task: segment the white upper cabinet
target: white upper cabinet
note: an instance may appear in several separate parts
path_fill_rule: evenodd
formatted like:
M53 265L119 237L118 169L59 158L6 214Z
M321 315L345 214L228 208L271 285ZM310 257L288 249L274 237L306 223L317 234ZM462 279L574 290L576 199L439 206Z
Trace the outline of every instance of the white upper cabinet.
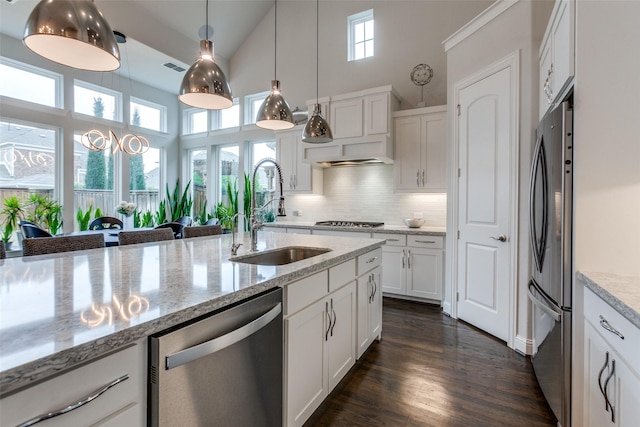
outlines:
M574 75L575 56L574 52L575 16L575 0L556 0L541 46L539 55L540 75L540 85L539 89L540 99L540 119L557 98L569 78Z
M294 194L322 194L323 178L322 170L308 163L302 161L303 146L302 137L302 132L303 126L296 126L291 130L276 132L277 150L276 149L278 163L281 167L283 175L283 189L285 193Z
M446 106L437 106L396 112L394 116L395 153L394 172L394 191L399 192L427 193L432 192L442 193L446 191Z

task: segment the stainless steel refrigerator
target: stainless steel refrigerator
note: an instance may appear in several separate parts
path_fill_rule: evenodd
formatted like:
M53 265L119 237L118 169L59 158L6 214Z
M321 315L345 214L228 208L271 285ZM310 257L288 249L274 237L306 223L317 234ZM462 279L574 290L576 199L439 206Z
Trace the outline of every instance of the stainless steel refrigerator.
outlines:
M570 101L565 101L544 116L536 132L536 143L530 181L530 239L534 260L533 274L528 284L528 294L532 304L534 347L532 362L537 379L543 393L561 426L567 427L571 426L571 383L572 271L572 226L573 140L573 116Z

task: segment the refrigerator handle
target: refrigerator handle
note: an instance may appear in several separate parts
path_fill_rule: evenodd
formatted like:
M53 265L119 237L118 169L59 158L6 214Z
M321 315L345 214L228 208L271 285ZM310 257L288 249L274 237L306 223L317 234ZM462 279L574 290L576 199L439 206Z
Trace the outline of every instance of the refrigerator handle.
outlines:
M538 271L541 271L544 259L544 250L546 245L548 213L548 174L546 162L546 157L543 144L543 135L540 135L536 143L534 153L530 179L529 198L529 204L530 210L529 215L530 235L530 239L536 265ZM535 190L538 174L538 168L540 168L542 183L541 182L542 196L542 222L540 231L536 228L535 215L536 211L535 196ZM539 235L541 241L537 241Z
M532 302L535 305L542 310L547 314L556 322L560 322L561 312L557 311L551 306L545 303L536 296L532 290L532 287L537 287L533 281L529 281L528 286L528 292L529 298ZM546 301L546 297L542 296L544 297Z

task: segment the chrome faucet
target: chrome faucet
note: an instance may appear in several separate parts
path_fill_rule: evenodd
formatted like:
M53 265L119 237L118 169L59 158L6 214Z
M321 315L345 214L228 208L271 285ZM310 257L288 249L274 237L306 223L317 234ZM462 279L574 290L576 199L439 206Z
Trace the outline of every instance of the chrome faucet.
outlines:
M237 252L238 248L243 244L241 243L236 243L236 230L235 223L236 219L240 216L246 216L242 213L235 213L231 219L232 236L231 255L233 256L237 255Z
M257 238L258 230L264 225L256 217L256 212L264 208L276 199L272 199L259 208L256 208L256 203L255 184L257 172L261 165L268 162L273 163L276 169L278 175L280 195L278 205L277 216L281 217L286 216L283 191L283 179L280 165L273 159L266 158L259 161L256 165L253 171L251 185L251 193L252 191L251 204L250 231L251 235L251 251L253 252L257 251Z

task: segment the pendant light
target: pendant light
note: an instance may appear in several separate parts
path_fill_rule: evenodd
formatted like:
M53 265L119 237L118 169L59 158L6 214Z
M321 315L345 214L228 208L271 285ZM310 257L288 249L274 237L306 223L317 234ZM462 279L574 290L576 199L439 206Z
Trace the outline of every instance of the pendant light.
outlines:
M41 0L31 13L26 23L23 41L26 46L35 53L57 63L78 69L93 71L112 71L120 68L120 55L117 43L112 30L108 23L92 1L84 0L80 1L66 0Z
M200 55L196 61L187 71L182 81L179 93L179 100L185 104L194 107L211 110L217 110L229 108L233 105L233 99L230 86L225 75L218 65L214 62L213 42L209 40L208 9L208 0L206 2L206 33L205 40L200 40Z
M286 101L280 91L280 83L277 79L276 67L277 59L277 0L275 0L274 9L275 21L274 30L275 41L274 44L274 80L271 81L272 91L266 98L261 105L256 116L256 125L262 128L276 130L288 129L294 126L293 115Z
M313 114L307 123L303 131L302 137L302 141L308 143L327 143L333 140L332 132L328 123L322 115L318 92L319 80L319 12L319 0L316 0L316 102Z

